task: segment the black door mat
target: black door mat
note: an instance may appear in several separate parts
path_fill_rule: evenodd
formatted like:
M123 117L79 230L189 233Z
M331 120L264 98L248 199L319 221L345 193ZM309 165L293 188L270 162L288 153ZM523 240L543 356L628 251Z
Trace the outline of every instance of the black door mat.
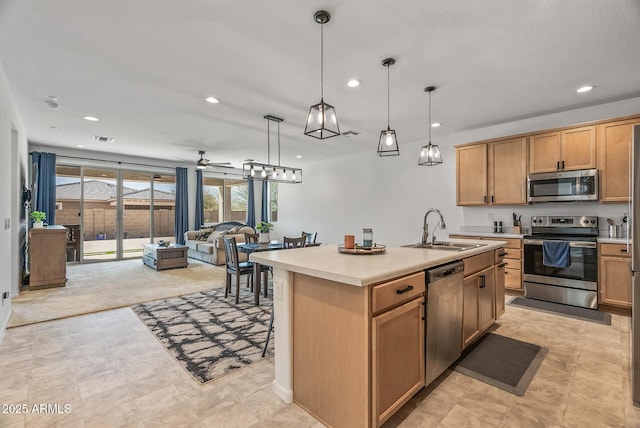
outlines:
M523 307L544 312L573 318L607 325L611 325L611 315L606 312L590 309L549 302L521 297L515 297L506 304Z
M524 395L529 385L548 352L547 348L492 333L489 333L476 344L471 351L461 358L455 363L454 370L463 374L519 396Z

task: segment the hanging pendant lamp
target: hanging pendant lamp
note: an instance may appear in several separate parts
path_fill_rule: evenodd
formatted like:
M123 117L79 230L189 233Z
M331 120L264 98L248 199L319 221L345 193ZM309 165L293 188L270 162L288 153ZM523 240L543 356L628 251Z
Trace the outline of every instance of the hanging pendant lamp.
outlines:
M243 179L250 179L264 181L287 183L292 183L296 184L302 182L302 170L299 168L280 166L280 124L284 119L271 115L265 115L264 117L267 121L267 164L254 161L243 163ZM271 122L277 123L277 128L278 160L277 165L270 162L270 126Z
M429 86L424 89L425 92L428 92L428 114L429 118L428 127L429 131L428 132L429 137L428 144L422 147L421 150L418 165L431 166L443 163L439 147L431 143L431 129L432 125L431 120L431 93L437 88L434 86Z
M330 15L327 11L321 10L314 13L314 18L315 22L319 23L321 27L321 98L320 103L311 106L309 112L304 133L315 138L324 139L339 135L340 133L336 115L334 107L324 102L323 95L323 25L330 21Z
M377 152L379 156L399 156L399 149L395 130L390 129L390 92L389 67L395 64L396 60L392 58L388 58L382 61L383 66L387 67L387 111L388 115L387 120L387 129L382 131L381 132Z

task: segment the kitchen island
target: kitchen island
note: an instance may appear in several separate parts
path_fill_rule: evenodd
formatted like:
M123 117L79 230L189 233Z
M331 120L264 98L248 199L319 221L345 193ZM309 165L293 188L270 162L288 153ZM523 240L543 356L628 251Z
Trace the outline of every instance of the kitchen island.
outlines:
M479 255L493 265L495 251L506 244L500 241L463 241L486 245L465 251L396 247L388 247L385 253L377 255L354 255L338 253L337 245L333 245L251 254L250 260L274 267L274 287L275 374L274 392L286 402L295 402L328 426L362 427L379 426L424 386L424 313L425 269L463 259L474 261L469 266L475 265Z

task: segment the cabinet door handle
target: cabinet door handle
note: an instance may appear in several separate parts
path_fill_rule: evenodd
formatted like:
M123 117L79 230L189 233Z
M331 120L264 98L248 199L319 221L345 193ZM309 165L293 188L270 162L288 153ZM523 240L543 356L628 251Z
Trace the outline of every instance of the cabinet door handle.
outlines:
M396 290L396 293L400 295L410 291L414 289L415 288L411 285L407 285L405 288Z
M480 283L479 288L485 288L486 284L486 279L485 275L482 275L478 278L480 279Z
M486 194L483 198L483 202L486 203L487 201L487 199Z
M561 163L562 170L564 170L565 166L565 162L564 159Z
M506 263L502 263L497 266L500 268L507 266L506 265Z
M494 195L492 195L491 198L491 203L494 203Z
M503 257L507 255L507 253L503 252L501 253L499 253L498 256Z
M561 162L557 161L557 170L561 169L560 168L560 163Z
M625 253L627 253L627 249L625 247L624 249L620 249L620 252Z

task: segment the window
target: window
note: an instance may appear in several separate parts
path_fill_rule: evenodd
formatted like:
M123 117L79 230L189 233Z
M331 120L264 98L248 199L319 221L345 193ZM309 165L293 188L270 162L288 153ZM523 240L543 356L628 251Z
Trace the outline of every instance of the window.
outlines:
M273 223L278 221L278 183L272 181L270 184L270 219Z
M245 222L248 199L248 186L246 180L227 180L219 178L209 177L203 177L203 197L204 219L204 223L218 223L226 221L234 221Z

